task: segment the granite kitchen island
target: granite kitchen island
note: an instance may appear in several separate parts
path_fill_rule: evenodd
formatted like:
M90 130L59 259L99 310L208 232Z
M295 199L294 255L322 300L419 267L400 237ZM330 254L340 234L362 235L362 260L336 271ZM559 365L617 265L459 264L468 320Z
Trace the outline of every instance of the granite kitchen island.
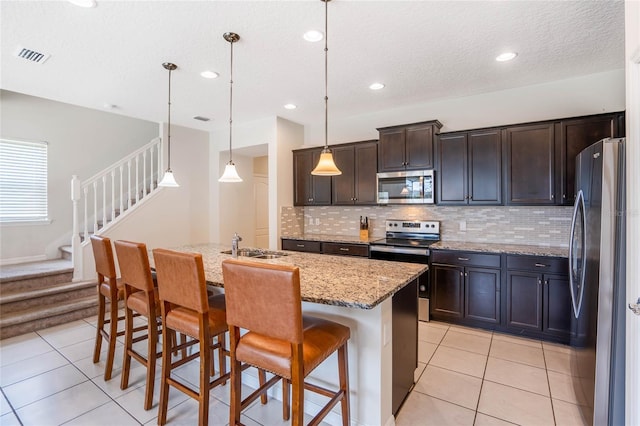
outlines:
M303 301L303 313L330 319L350 327L351 335L348 346L351 413L351 425L394 425L392 396L405 395L409 390L398 386L398 376L404 375L405 388L408 373L412 375L416 365L410 365L399 357L407 356L415 360L417 353L417 331L417 277L427 269L426 265L392 262L345 256L336 256L297 252L283 251L287 255L274 259L261 259L245 258L251 261L296 266L300 268L301 294ZM209 285L224 290L221 266L221 262L232 255L221 253L230 247L214 244L182 246L172 249L177 250L202 253L206 278ZM308 376L307 381L331 387L338 386L337 359L334 353ZM306 391L305 411L315 415L322 397ZM340 412L336 409L323 420L332 424L341 424ZM245 382L251 386L258 386L254 376L248 376ZM281 398L281 389L276 389L273 396ZM398 363L403 372L393 373Z

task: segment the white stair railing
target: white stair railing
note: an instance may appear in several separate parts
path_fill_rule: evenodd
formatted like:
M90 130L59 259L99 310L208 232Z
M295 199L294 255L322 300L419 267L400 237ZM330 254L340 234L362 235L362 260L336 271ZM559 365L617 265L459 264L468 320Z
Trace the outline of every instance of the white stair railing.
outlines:
M121 219L144 199L158 190L157 184L160 179L161 167L163 163L162 152L162 143L160 138L155 138L150 142L87 180L81 182L77 175L73 175L71 182L71 197L73 206L72 254L74 269L74 278L82 277L82 247L88 244L90 235L104 232L109 227Z

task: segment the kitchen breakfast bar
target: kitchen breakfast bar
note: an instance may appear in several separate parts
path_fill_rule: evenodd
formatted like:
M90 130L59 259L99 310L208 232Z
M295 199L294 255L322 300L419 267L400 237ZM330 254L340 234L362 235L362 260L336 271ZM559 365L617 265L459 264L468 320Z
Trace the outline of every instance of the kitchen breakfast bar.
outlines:
M249 261L291 265L299 267L303 305L303 313L332 320L350 327L351 335L348 346L349 378L352 425L394 425L394 413L413 385L413 376L417 363L417 277L428 269L425 265L401 263L346 256L335 256L287 251L283 251L284 256L271 259L260 259L239 256ZM207 283L222 292L224 287L221 266L222 261L231 257L226 246L215 244L176 246L174 250L202 253ZM338 387L337 358L334 353L307 377L307 381L332 388ZM305 412L315 414L320 396L305 392ZM324 421L333 424L342 424L339 410L329 414ZM257 378L249 375L242 381L257 388ZM273 395L281 399L281 391L278 387Z

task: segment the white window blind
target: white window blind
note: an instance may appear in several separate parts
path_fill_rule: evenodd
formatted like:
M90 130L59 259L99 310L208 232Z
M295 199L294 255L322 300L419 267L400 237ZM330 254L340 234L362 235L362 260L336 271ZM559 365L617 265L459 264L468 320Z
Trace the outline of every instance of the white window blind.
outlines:
M47 151L48 147L46 142L28 142L0 139L0 222L18 222L39 221L48 220L47 175Z

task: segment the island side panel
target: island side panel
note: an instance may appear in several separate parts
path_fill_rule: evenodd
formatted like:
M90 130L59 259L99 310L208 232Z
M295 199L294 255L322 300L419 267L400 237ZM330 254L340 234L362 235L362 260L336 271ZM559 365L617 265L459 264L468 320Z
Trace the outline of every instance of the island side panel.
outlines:
M395 424L392 412L392 299L388 298L374 308L369 310L303 302L303 313L332 320L350 327L351 335L348 346L349 356L349 376L351 411L351 425L374 426ZM312 372L308 378L310 382L331 387L338 387L337 356L334 354ZM305 392L305 411L311 414L315 414L325 399L309 392ZM342 425L339 405L323 420L332 425Z

